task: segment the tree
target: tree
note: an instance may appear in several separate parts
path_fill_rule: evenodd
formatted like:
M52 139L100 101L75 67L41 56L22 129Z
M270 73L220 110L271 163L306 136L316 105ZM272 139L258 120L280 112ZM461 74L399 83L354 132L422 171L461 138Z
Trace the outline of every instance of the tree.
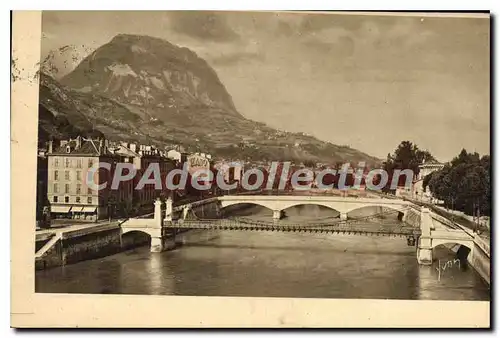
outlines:
M420 150L416 144L414 144L410 141L402 141L395 150L393 155L389 154L383 164L383 168L389 176L389 181L384 190L388 191L392 183L391 180L393 176L394 170L398 169L402 170L409 169L413 172L415 178L419 172L419 165L424 162L435 161L435 159L429 151L425 150ZM400 181L397 186L404 185L405 178L402 174L400 177Z
M429 173L431 174L426 175L423 180L422 187L423 185L423 191L425 192L427 187L428 187L430 182L432 178L434 173Z
M476 216L483 215L489 215L491 211L490 161L490 157L486 155L481 158L478 153L468 153L464 148L454 159L441 170L433 173L428 183L430 190L436 198L443 200L446 207L450 207L455 210L463 211L468 214Z
M491 161L490 156L486 155L480 159L480 164L484 170L484 175L483 179L484 185L484 193L480 201L480 210L482 210L484 215L491 215L491 180L490 163Z
M429 188L436 198L446 201L450 195L451 189L449 180L447 178L450 167L447 165L441 171L434 172L429 182Z
M480 162L480 158L478 153L477 152L473 153L469 153L465 150L467 149L462 149L458 156L455 157L451 162L451 166L456 166L460 164L479 164Z
M311 160L304 160L303 162L305 167L310 168L314 168L316 165L315 161Z
M426 150L417 150L416 154L418 162L421 163L432 161L436 161L436 160L432 154L428 151Z

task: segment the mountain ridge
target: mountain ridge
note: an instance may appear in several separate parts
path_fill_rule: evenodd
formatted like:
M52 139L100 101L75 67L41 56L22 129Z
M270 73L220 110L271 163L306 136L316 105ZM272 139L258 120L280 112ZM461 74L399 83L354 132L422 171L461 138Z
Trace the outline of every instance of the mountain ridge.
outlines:
M141 35L119 34L83 59L75 69L61 78L60 83L49 75L42 72L40 82L40 106L44 111L45 120L41 125L49 138L55 131L46 130L50 119L46 113L64 116L70 125L83 132L100 132L112 139L129 139L145 142L151 142L166 146L183 145L189 150L211 152L216 156L233 159L261 161L280 160L303 161L307 160L325 163L363 161L377 166L382 160L355 149L322 141L303 133L293 133L276 130L262 123L248 119L238 112L228 91L209 64L188 48L176 46L165 40Z

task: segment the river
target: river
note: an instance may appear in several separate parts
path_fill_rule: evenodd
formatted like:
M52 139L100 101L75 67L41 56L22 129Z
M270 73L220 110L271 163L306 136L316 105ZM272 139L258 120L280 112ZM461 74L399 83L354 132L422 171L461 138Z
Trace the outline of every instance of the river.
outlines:
M454 253L444 247L437 247L434 254L436 261L432 266L421 266L417 264L415 247L408 246L405 238L394 237L271 232L253 232L193 230L183 235L183 246L172 251L153 253L145 246L107 257L36 272L36 292L171 295L327 298L402 299L459 300L490 300L490 291L488 286L472 268L465 268L454 261ZM330 210L313 206L304 206L288 210L285 221L297 222L320 218L324 220L334 216ZM233 212L233 216L270 220L270 213L258 207ZM396 218L380 222L398 222Z

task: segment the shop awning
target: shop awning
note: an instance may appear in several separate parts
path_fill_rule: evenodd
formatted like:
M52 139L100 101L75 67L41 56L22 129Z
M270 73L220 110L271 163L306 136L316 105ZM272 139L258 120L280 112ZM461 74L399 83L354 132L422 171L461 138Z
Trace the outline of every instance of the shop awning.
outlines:
M82 212L93 213L97 212L96 211L96 207L94 206L85 206L84 208L83 206Z
M67 213L71 210L72 206L51 206L51 212L54 213Z
M73 212L83 212L84 207L76 206L78 207L73 206L71 210Z

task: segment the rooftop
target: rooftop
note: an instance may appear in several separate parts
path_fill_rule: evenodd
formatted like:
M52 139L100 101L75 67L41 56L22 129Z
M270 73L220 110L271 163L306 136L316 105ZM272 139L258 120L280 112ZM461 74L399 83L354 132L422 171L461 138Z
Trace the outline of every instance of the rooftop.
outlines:
M72 139L61 142L59 146L53 148L52 153L49 149L49 155L83 155L96 156L113 155L113 152L111 152L103 140L99 140L85 139L81 137L77 137L76 139Z
M431 160L426 162L424 161L421 165L420 163L419 167L430 167L443 166L445 165L434 160Z

